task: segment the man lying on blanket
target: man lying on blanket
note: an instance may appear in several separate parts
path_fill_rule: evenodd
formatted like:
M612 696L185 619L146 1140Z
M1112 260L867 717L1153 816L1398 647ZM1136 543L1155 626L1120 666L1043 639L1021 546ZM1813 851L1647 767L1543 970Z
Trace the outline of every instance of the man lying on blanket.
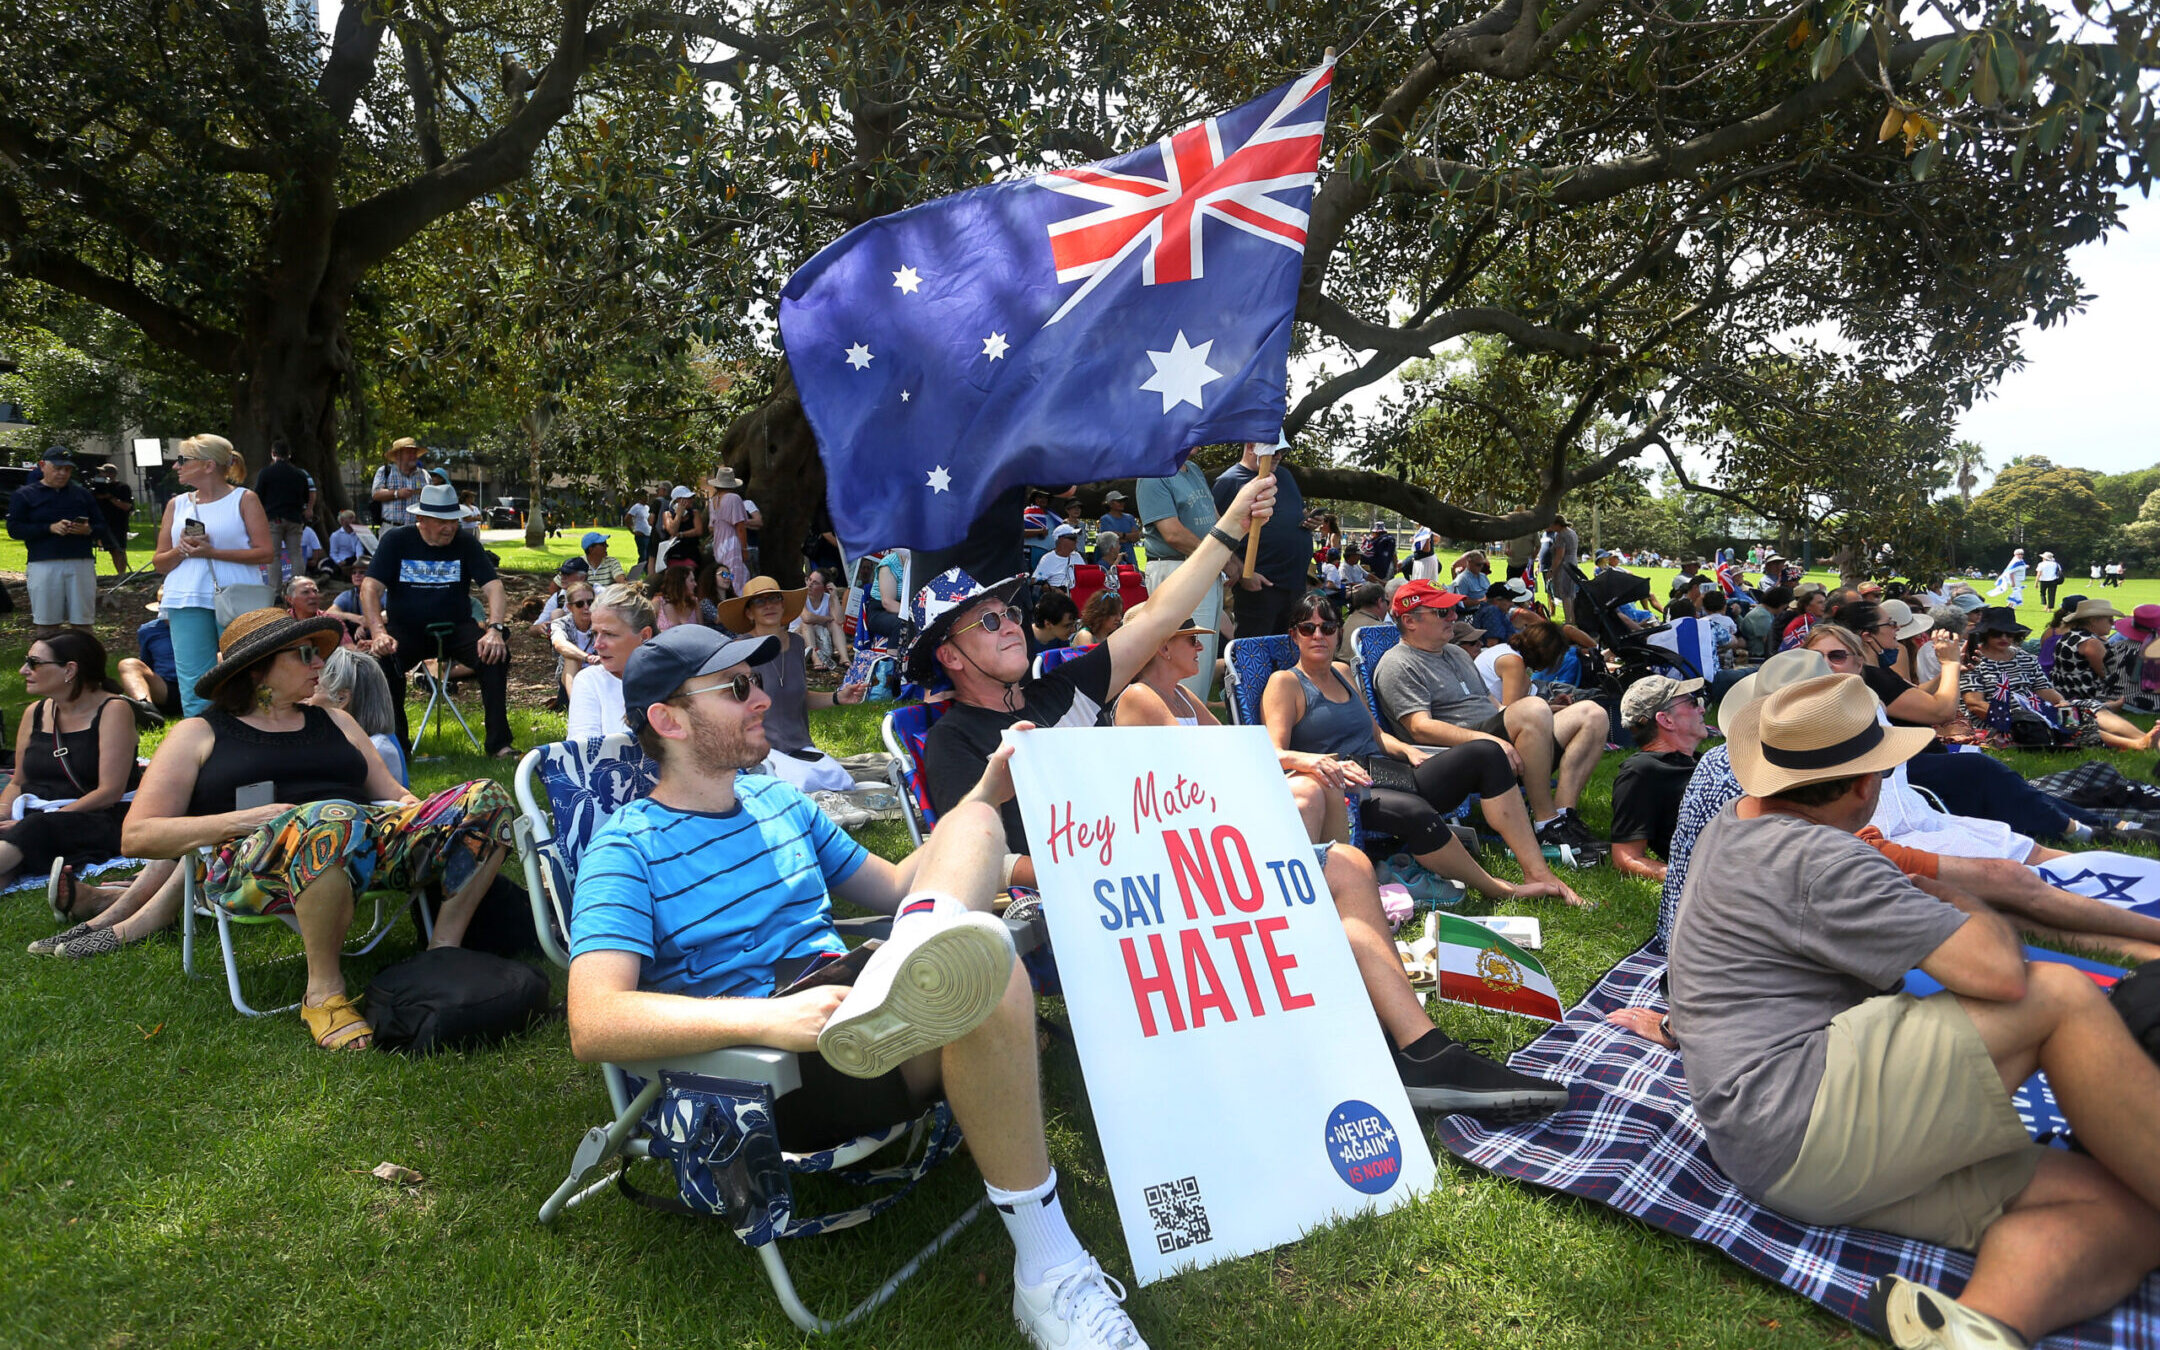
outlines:
M1872 818L1885 772L1925 747L1931 732L1880 726L1856 676L1834 675L1791 684L1741 710L1726 723L1732 766L1747 794L1725 807L1697 842L1670 945L1670 1026L1712 1155L1737 1185L1760 1203L1809 1223L1864 1226L1977 1252L1973 1276L1958 1301L1892 1275L1878 1283L1870 1301L1881 1331L1899 1347L2015 1347L2113 1307L2160 1261L2160 1075L2093 983L2073 967L2024 961L2016 931L1983 904L1947 887L1926 891L1854 834ZM2045 1072L2087 1156L2034 1145L2009 1096L2036 1068ZM1945 995L1921 1000L1895 991L1915 965L1945 986Z
M775 638L732 639L701 625L678 626L644 643L623 670L625 716L661 773L651 795L616 810L584 851L577 879L568 1011L573 1050L584 1061L659 1060L748 1043L801 1052L802 1087L777 1099L773 1116L784 1149L822 1149L914 1117L941 1093L949 1103L1016 1246L1014 1316L1036 1346L1145 1348L1114 1282L1079 1244L1060 1208L1042 1129L1033 994L1003 922L988 912L1005 857L999 807L1012 793L1005 750L993 756L976 789L944 814L930 843L898 865L866 852L793 787L769 778L736 776L770 753L762 720L770 702L755 668L778 654ZM786 993L786 985L845 950L832 925L828 887L853 904L898 915L890 937L852 979Z

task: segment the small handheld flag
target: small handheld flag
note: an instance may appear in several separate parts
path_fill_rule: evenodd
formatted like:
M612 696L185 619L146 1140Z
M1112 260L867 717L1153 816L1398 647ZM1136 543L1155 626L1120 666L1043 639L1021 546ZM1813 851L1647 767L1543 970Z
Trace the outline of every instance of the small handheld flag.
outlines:
M851 554L891 545L931 550L955 545L998 494L1025 483L1069 483L1174 473L1191 447L1219 442L1276 442L1286 414L1287 359L1332 73L1331 61L1257 99L1112 160L974 189L865 223L828 246L790 277L778 316L789 364L826 466L829 508L841 543Z
M1565 1012L1552 980L1535 957L1485 927L1454 915L1435 913L1437 995L1446 1000L1558 1022Z

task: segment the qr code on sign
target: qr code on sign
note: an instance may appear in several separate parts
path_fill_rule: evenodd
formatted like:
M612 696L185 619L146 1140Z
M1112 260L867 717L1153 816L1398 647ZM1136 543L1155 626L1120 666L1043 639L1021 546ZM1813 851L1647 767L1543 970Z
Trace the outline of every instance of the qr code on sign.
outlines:
M1179 1180L1146 1187L1144 1195L1160 1252L1166 1254L1208 1242L1212 1236L1208 1215L1195 1177L1189 1176Z

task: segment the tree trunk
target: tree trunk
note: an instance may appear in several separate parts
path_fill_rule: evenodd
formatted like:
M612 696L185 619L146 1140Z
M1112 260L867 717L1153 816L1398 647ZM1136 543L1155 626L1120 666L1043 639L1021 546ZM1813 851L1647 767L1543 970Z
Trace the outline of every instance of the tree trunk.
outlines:
M545 546L546 529L543 514L543 497L546 485L543 447L546 431L552 420L552 411L544 404L536 404L521 417L520 426L527 433L530 458L530 488L525 520L525 547L538 550Z
M229 437L245 459L252 479L269 460L272 440L282 438L292 447L294 463L314 477L326 519L315 522L325 536L337 513L351 504L341 468L337 430L337 408L351 371L350 349L341 313L297 306L272 314L264 326L272 331L257 335L248 345L247 375L235 384Z
M721 460L744 480L743 496L757 503L764 522L759 534L759 570L787 589L803 584L802 544L808 534L827 486L815 439L804 414L789 371L782 362L774 389L761 406L734 419L722 437Z

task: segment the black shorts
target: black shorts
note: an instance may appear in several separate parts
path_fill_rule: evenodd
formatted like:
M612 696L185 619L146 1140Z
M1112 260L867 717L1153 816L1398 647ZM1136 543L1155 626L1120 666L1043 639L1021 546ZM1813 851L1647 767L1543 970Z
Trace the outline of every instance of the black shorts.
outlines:
M1471 725L1469 729L1505 740L1510 740L1510 734L1506 725L1504 710L1500 710L1479 722Z
M916 1118L929 1104L916 1102L901 1071L896 1069L874 1079L858 1079L840 1073L814 1052L799 1055L801 1087L777 1099L774 1106L775 1129L784 1151L808 1152L835 1147L857 1138Z

